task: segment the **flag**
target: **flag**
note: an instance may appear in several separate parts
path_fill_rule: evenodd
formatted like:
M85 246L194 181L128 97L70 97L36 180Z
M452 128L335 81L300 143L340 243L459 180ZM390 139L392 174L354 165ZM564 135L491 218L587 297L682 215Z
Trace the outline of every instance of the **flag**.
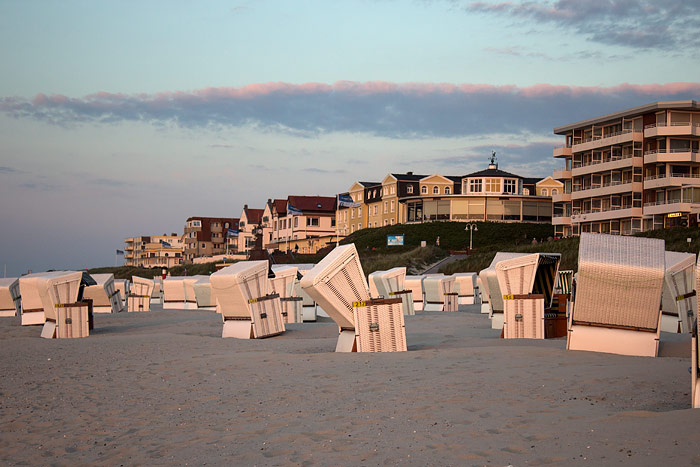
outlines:
M288 204L287 209L287 214L290 216L296 216L301 215L304 213L299 209L290 204Z
M230 237L238 237L239 235L239 230L229 228L227 231L227 236Z
M340 194L342 195L338 195L338 207L341 208L350 208L355 207L354 204L355 204L353 200L349 195L345 194Z
M160 241L160 242L163 247L166 248L172 248L172 245L170 243L163 240Z
M124 251L122 250L117 249L116 251L116 255L124 255Z

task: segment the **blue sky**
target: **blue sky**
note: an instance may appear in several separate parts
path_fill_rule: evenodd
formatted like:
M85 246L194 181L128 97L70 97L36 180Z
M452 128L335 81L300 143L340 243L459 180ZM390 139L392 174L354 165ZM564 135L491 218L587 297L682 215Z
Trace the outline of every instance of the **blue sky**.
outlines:
M0 82L0 261L12 276L30 269L79 268L114 264L114 252L127 236L182 231L185 219L191 215L238 216L244 203L259 208L269 198L298 194L332 195L345 190L356 180L379 180L390 170L459 175L483 168L492 149L497 151L503 169L528 176L546 176L557 166L550 149L562 141L552 134L552 127L657 100L700 98L700 41L695 33L700 15L691 2L634 0L533 2L413 1L242 1L79 1L45 2L7 0L0 3L0 60L4 67Z

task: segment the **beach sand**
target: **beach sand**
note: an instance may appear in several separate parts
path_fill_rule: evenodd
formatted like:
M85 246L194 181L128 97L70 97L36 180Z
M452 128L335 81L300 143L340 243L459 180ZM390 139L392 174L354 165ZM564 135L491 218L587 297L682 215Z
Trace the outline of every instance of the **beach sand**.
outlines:
M700 410L690 410L690 337L663 333L659 359L565 351L565 340L502 340L475 306L467 313L421 313L405 318L409 352L376 354L335 354L337 328L332 321L289 325L286 334L263 340L221 339L221 317L210 311L159 311L95 316L95 328L88 339L43 340L40 327L20 327L18 318L0 318L0 458L4 464L73 465L77 464L342 465L536 465L553 464L700 465Z

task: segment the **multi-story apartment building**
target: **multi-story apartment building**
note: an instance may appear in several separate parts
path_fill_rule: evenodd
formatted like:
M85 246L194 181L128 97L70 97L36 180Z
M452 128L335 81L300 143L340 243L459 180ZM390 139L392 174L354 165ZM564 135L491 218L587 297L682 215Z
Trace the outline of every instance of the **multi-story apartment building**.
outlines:
M239 229L239 219L233 218L195 217L191 217L187 219L184 229L184 240L185 244L184 255L185 262L191 263L195 257L204 257L225 254L227 249L227 234L229 229L235 230Z
M169 268L183 263L183 256L184 246L182 237L173 233L170 235L163 235L132 237L125 239L125 266L155 268Z
M282 251L294 250L304 253L312 252L319 247L320 243L311 239L336 237L336 197L310 196L289 196L283 209L277 207L279 200L275 200L271 225L272 229L271 238L274 240L267 245L267 249L276 249ZM301 248L295 248L300 244Z
M695 224L700 207L700 158L698 154L700 135L700 107L696 101L661 101L555 128L554 133L565 137L565 145L554 149L553 156L563 160L564 168L553 172L553 177L564 184L564 192L553 197L555 233L563 236L578 235L582 232L594 232L616 234L629 234L659 228Z
M346 236L356 231L369 227L368 222L368 216L369 212L368 205L368 201L372 195L374 189L381 190L381 182L366 182L358 181L353 184L347 192L338 196L348 195L353 201L353 206L344 206L338 204L336 214L336 223L339 236Z
M249 208L247 204L243 208L240 218L239 223L238 252L242 253L250 251L254 245L256 235L262 235L264 240L268 233L269 226L263 224L263 217L265 209ZM256 229L260 229L262 232L256 232Z

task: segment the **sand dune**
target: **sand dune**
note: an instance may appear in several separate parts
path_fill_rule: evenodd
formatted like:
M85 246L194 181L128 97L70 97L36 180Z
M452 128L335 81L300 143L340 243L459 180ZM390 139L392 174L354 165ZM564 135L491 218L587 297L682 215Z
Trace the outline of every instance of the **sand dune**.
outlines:
M581 463L643 465L700 465L700 411L690 410L689 337L662 334L661 359L566 351L564 339L541 341L503 341L475 306L472 313L418 313L405 319L409 352L390 354L333 354L338 330L331 321L291 325L285 335L263 340L221 339L221 318L212 312L177 310L95 316L95 329L89 339L40 340L40 327L20 327L16 318L0 318L0 401L0 459L7 464L119 464L354 465L532 465Z

